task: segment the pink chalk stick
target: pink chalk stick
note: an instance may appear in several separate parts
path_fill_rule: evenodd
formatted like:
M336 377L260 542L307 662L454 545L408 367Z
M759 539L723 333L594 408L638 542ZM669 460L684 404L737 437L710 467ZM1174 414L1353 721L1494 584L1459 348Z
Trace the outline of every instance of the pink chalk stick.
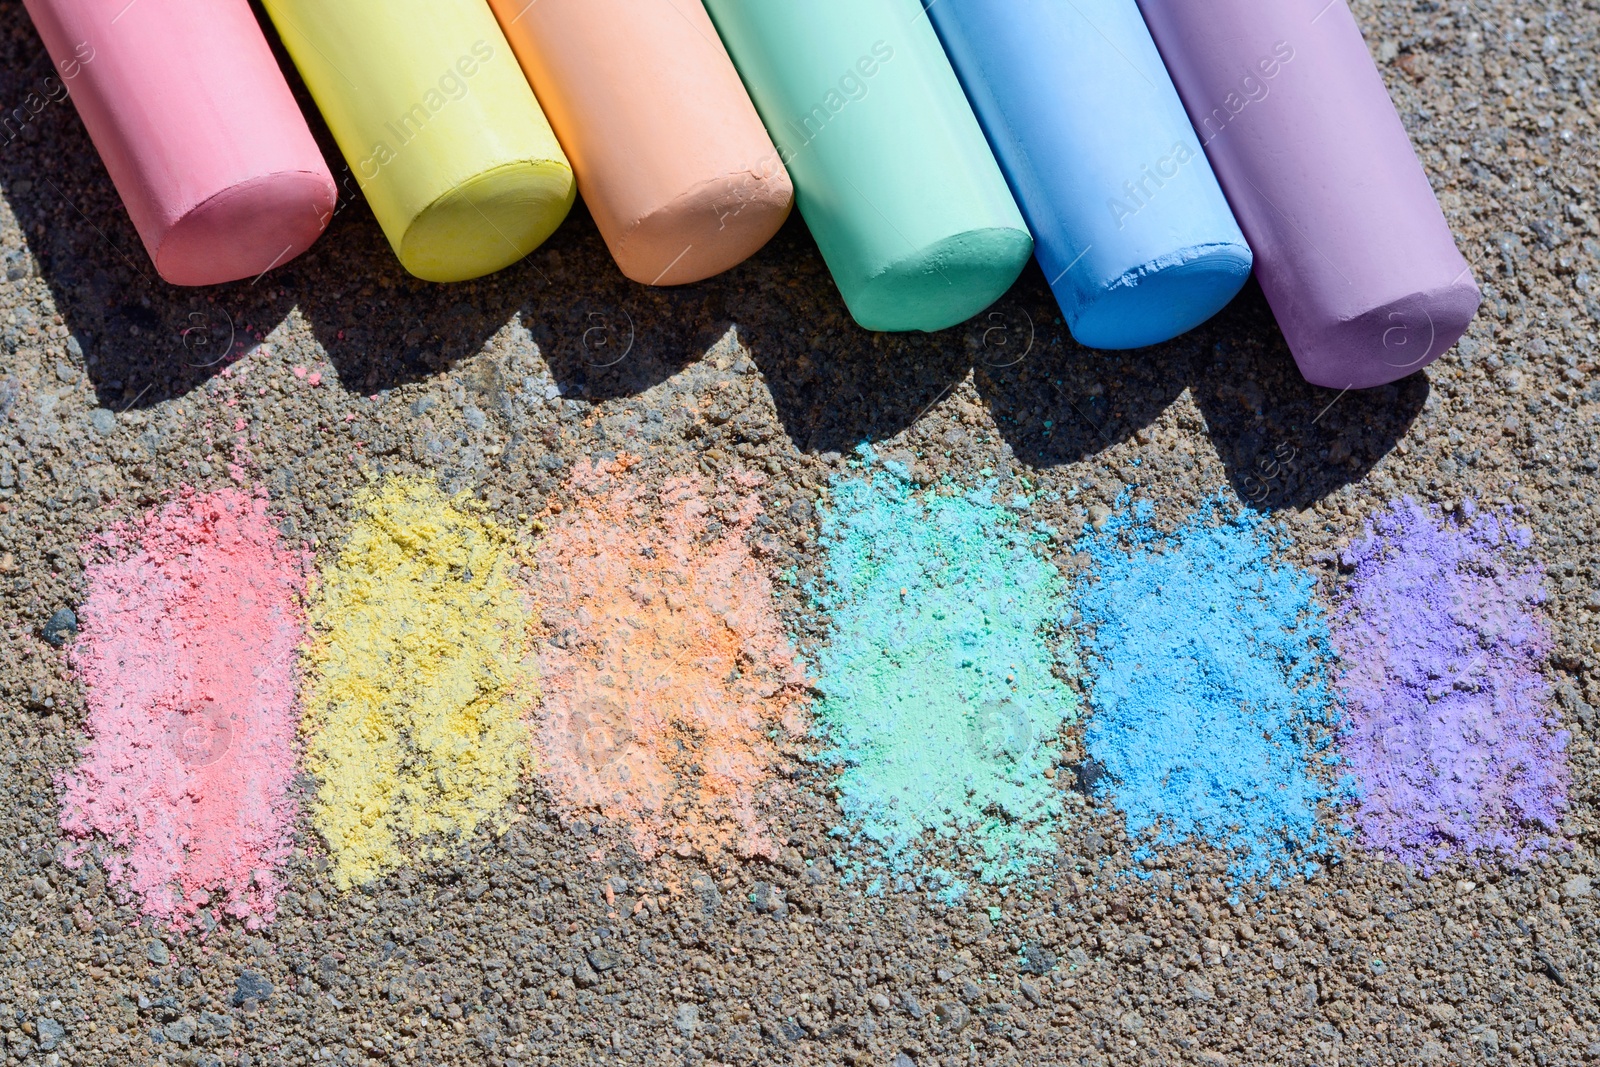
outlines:
M1139 0L1142 12L1255 257L1255 273L1304 377L1314 384L1340 389L1379 386L1410 374L1446 352L1464 332L1482 299L1345 0Z
M176 285L207 285L254 277L301 254L324 230L336 200L336 186L246 0L25 0L26 6L160 276Z

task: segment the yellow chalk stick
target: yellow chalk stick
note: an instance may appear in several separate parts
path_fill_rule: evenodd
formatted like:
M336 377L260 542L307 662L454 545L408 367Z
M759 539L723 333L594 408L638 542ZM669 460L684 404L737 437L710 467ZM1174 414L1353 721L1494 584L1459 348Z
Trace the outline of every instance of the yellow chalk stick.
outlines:
M572 170L489 7L481 0L264 0L265 6L402 265L421 279L443 282L471 279L508 266L540 245L564 219L576 196Z

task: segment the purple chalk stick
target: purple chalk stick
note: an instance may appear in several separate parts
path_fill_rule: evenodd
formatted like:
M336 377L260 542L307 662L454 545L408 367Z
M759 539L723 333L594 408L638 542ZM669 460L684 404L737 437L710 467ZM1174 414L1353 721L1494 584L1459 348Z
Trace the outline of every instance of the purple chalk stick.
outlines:
M1482 297L1462 257L1345 0L1139 0L1140 7L1254 254L1256 275L1304 377L1314 384L1340 389L1380 386L1412 373L1448 350L1466 329Z

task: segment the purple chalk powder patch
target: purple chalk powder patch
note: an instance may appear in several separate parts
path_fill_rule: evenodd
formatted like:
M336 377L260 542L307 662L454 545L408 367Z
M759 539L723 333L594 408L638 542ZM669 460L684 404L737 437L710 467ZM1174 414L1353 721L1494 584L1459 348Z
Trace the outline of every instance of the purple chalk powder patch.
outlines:
M1363 796L1354 819L1366 845L1429 873L1451 859L1478 862L1496 856L1520 862L1560 844L1559 820L1567 805L1566 734L1549 708L1550 686L1541 671L1552 642L1540 608L1545 599L1542 567L1526 558L1532 535L1494 514L1482 514L1457 521L1405 498L1379 514L1342 559L1352 572L1332 636L1342 660L1339 681L1349 708L1341 746Z

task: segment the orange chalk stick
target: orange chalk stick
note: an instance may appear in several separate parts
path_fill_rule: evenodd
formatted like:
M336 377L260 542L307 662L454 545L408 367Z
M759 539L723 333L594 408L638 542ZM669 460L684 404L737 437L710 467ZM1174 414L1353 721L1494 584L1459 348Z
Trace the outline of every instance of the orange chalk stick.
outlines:
M782 225L794 201L790 178L700 0L489 0L576 174L579 190L620 269L632 280L655 285L692 283L730 268L756 252Z

